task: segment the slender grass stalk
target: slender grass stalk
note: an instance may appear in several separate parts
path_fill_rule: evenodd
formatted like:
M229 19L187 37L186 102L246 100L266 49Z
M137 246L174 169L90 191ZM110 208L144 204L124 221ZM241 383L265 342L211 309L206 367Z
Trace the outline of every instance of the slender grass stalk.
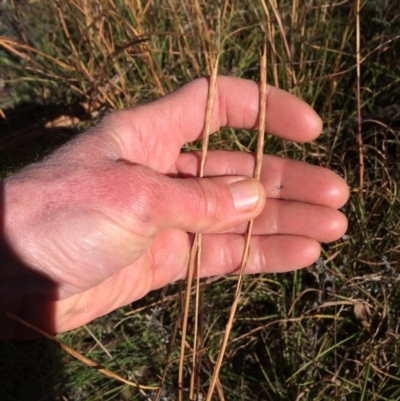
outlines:
M198 358L197 351L202 345L198 342L198 333L200 305L200 281L201 261L202 239L202 234L198 233L196 267L196 286L195 309L194 344L192 362L192 370L190 392L190 399L193 399L194 395L194 380L198 370L195 365L200 363L200 358ZM218 52L212 70L209 86L209 90L206 107L205 122L202 144L199 177L204 177L205 171L205 165L207 157L210 129L215 92L216 81L217 77L220 52Z
M184 310L182 318L182 326L181 341L179 361L178 380L178 400L181 401L183 400L183 366L184 362L185 348L187 329L187 324L189 311L190 301L190 297L195 265L195 260L197 252L198 246L198 234L195 234L193 240L189 258L187 284L185 298Z
M195 273L196 277L195 304L195 315L194 334L193 343L192 366L191 376L190 380L189 397L190 400L194 399L195 383L196 376L199 372L198 365L200 359L197 354L197 351L200 347L198 343L199 337L198 338L199 321L200 299L200 295L201 291L200 286L200 272L201 262L202 240L202 234L198 233L197 243L196 258L196 269ZM203 138L202 156L202 160L207 151L208 147L204 148L204 144L207 142L205 138ZM202 166L204 170L204 165L202 161ZM211 87L210 90L211 93Z
M161 395L162 390L166 379L169 367L170 356L175 343L176 336L178 331L178 327L179 321L178 318L175 323L173 333L168 349L167 353L165 357L165 365L163 373L161 376L160 384L158 390L157 390L155 395L153 401L158 401Z
M199 307L200 279L200 259L201 243L202 237L200 233L195 233L190 254L187 284L184 312L182 319L182 333L178 377L178 399L181 401L183 396L183 367L188 315L189 314L190 298L192 282L196 267L197 282L196 287L196 314L194 334L194 341L192 361L192 372L190 390L190 397L192 398L194 394L194 379L196 368L196 349L198 325L197 320ZM203 137L201 153L201 158L199 172L199 177L204 177L204 173L207 156L212 113L217 75L218 71L219 54L218 52L216 58L210 78L206 107L204 128L202 137Z
M357 82L356 86L357 94L357 138L359 154L359 196L362 203L363 201L364 174L364 161L363 146L362 127L361 104L361 73L360 50L360 0L356 0L356 68Z
M246 235L246 240L236 289L233 302L231 308L222 343L214 370L206 400L207 401L211 401L224 356L229 337L232 327L235 314L240 298L244 277L244 273L248 260L250 252L250 245L254 222L252 219L249 223ZM265 40L260 60L260 76L259 113L258 134L257 141L256 162L254 172L254 178L260 179L265 138L265 125L266 103L267 84L266 75L266 42Z
M277 6L276 1L272 0L268 0L275 16L284 45L288 57L289 63L289 67L290 75L292 79L292 83L295 87L297 84L297 79L295 71L293 66L293 62L292 53L290 49L290 46L286 37L286 35L281 16L277 8Z

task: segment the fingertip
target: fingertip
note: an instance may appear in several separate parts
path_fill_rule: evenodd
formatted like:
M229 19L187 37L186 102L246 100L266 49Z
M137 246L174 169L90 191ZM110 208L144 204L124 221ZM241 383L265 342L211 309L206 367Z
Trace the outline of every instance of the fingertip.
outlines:
M306 142L314 139L320 135L323 125L321 119L312 107L299 98L281 89L274 87L269 87L267 97L267 105L266 103L267 112L266 131L281 138L297 142Z
M348 200L350 195L350 190L348 185L346 181L341 177L332 171L327 170L328 174L331 174L332 178L332 184L327 188L326 197L328 200L331 207L338 209L344 206Z
M320 256L321 252L320 243L312 238L288 235L280 235L278 236L266 237L260 241L261 246L262 258L258 259L261 261L253 266L249 263L248 273L264 272L269 273L285 273L301 269L312 265Z
M336 211L335 216L335 218L331 220L330 224L326 226L327 234L327 240L323 242L329 243L335 241L339 239L346 233L348 226L348 221L345 215L339 211Z
M297 115L296 118L294 121L296 125L293 129L293 132L297 135L296 140L298 142L307 142L315 139L322 133L323 123L321 119L314 109L309 105L298 98L294 96L293 102L296 105L292 108L296 114L300 115L300 119ZM298 137L300 133L301 137Z
M306 237L286 236L282 242L282 246L286 242L288 251L280 255L281 259L280 262L274 270L279 273L285 273L305 268L313 264L320 257L321 249L319 242L311 238Z
M315 139L321 134L323 126L323 124L322 120L312 107L307 105L308 109L309 109L307 113L304 113L304 116L303 123L305 127L305 132L309 133L308 134L308 139L306 139L306 141Z
M339 187L337 192L338 192L337 198L338 202L338 208L340 208L344 206L347 202L350 196L350 189L347 183L343 178L339 177L340 178L340 182Z
M293 270L304 268L311 265L317 261L321 254L321 247L319 243L315 240L308 238L304 242L302 249L299 251L298 256L299 263Z

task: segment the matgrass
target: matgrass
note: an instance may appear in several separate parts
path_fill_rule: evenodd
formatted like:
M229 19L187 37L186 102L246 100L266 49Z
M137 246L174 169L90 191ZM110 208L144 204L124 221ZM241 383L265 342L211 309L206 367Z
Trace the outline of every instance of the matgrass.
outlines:
M361 91L357 94L356 19L357 1L338 2L282 0L278 5L272 0L247 1L231 0L213 2L181 0L153 1L11 1L0 4L0 147L2 177L39 158L97 120L108 111L151 101L198 77L209 74L216 49L221 50L219 73L259 81L259 50L266 33L268 40L268 82L296 94L312 105L325 121L324 132L314 143L302 145L269 138L264 152L329 167L347 179L352 195L343 210L350 222L345 238L323 247L322 257L315 265L294 273L247 276L220 375L225 400L400 400L400 197L400 68L399 59L400 5L386 0L366 0L360 6ZM160 400L176 400L179 349L180 327L175 325L181 313L182 295L181 283L176 283L79 329L57 336L60 340L117 373L142 384L157 385L164 369L166 355L170 350L168 373ZM154 400L154 394L129 387L106 377L41 341L27 344L2 343L0 358L0 400ZM206 345L200 379L206 394L232 302L237 276L203 280L203 321ZM244 130L223 129L210 139L210 148L247 151L256 149L256 133ZM362 122L363 185L360 189L360 167L356 104L360 103ZM184 151L199 149L199 143L188 144ZM189 320L188 343L192 341L192 324Z

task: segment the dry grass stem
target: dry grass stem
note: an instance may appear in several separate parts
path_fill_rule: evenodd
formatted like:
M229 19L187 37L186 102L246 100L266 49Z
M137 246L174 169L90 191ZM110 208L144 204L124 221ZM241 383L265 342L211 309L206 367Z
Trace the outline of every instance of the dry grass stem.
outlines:
M194 340L190 388L190 398L192 399L194 395L194 386L197 355L196 357L198 326L199 303L200 285L200 263L201 241L202 237L200 233L195 233L189 259L187 285L185 299L184 311L182 319L182 333L180 353L178 377L178 399L181 401L183 396L183 371L185 347L190 301L190 297L193 278L196 270L197 281L196 282L196 294L195 317ZM211 73L207 98L205 116L205 120L202 137L202 142L201 157L198 177L204 177L204 172L207 155L211 122L215 91L216 82L218 71L219 53L217 53L216 59Z
M163 373L161 376L160 384L158 389L153 399L153 401L157 401L160 399L163 388L163 386L167 377L168 370L170 365L170 356L174 346L178 330L179 322L178 318L175 322L173 333L170 344L169 345L167 353L165 357L164 364L165 364Z
M292 52L291 52L289 44L286 37L285 29L283 25L282 19L279 13L276 2L275 0L269 0L269 2L274 14L279 27L280 33L282 38L289 62L289 69L293 84L294 84L295 87L297 84L297 79L293 64Z
M185 348L187 329L190 301L190 297L193 278L195 267L195 262L198 246L198 236L199 235L195 234L193 240L189 258L188 272L187 283L185 298L184 310L182 318L182 324L181 341L179 361L178 380L178 400L182 401L183 397L183 382L184 364Z
M359 196L361 201L363 201L364 174L364 159L363 148L362 127L361 104L361 73L360 50L361 52L360 43L360 0L356 0L356 58L357 92L357 139L359 151Z
M214 370L206 400L207 401L211 401L222 363L236 311L238 305L243 284L244 273L248 260L250 252L250 245L254 221L253 219L249 223L246 235L246 240L236 289L223 339ZM260 82L259 105L259 117L257 143L256 162L254 172L254 178L259 179L261 174L265 135L266 96L267 90L266 68L267 64L266 57L266 43L265 41L260 59Z

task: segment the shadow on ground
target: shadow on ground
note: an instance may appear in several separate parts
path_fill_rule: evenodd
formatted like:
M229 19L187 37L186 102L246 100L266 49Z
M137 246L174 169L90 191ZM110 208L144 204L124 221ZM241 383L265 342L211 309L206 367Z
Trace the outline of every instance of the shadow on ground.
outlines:
M5 401L54 401L62 400L62 394L66 391L63 378L63 356L62 352L44 340L34 340L23 342L0 342L0 400Z
M46 105L34 103L21 103L15 107L0 110L0 158L1 178L11 174L22 167L35 161L50 151L64 143L77 133L76 125L90 118L79 104L71 106L50 104ZM52 401L65 400L66 388L63 368L65 355L51 344L44 340L40 339L22 342L0 341L0 401ZM0 199L4 195L0 192ZM0 220L0 230L2 225Z
M5 109L0 110L0 159L3 165L2 170L6 168L10 170L18 168L37 160L37 158L45 154L64 143L74 136L85 121L91 120L91 116L86 111L84 107L79 103L71 105L28 103L21 103L13 108Z

